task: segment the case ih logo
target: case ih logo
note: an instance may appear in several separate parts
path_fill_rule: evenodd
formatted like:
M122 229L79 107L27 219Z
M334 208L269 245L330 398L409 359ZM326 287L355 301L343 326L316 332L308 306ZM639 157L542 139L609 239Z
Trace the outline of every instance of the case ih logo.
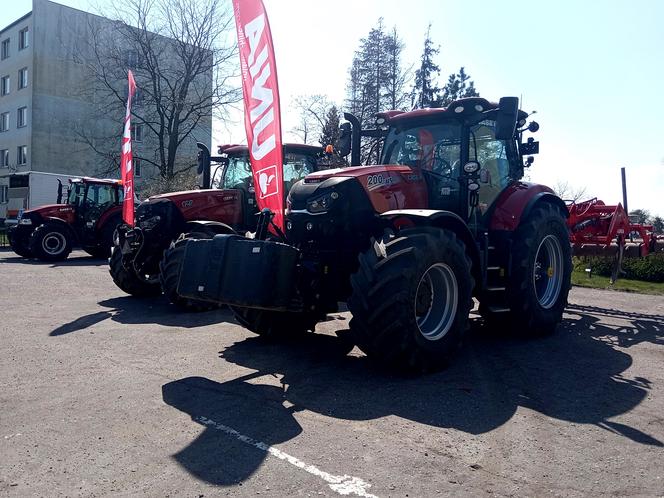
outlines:
M277 169L276 166L270 166L258 171L257 174L259 180L260 198L262 199L273 195L277 195L279 191L278 187L278 183L276 180Z
M193 204L193 200L185 200L184 202L183 200L181 204L183 208L188 208L192 206Z

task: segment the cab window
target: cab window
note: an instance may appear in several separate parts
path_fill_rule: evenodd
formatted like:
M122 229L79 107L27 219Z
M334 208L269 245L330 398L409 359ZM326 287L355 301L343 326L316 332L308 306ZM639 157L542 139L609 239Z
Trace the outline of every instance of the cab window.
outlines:
M223 178L220 189L241 189L247 191L252 184L252 172L250 163L247 156L234 156L229 158L229 162L225 169Z
M297 182L316 170L316 159L312 156L299 153L286 153L284 156L283 170L284 174L285 192L289 192L291 187Z
M509 184L511 180L510 175L510 164L508 156L508 142L495 139L495 122L491 120L485 120L470 128L469 158L480 163L480 188L479 193L480 201L480 210L485 211Z
M384 149L383 164L399 164L422 168L446 176L454 177L458 175L460 164L461 126L457 123L444 123L401 129L396 128L391 131L386 140L386 145Z

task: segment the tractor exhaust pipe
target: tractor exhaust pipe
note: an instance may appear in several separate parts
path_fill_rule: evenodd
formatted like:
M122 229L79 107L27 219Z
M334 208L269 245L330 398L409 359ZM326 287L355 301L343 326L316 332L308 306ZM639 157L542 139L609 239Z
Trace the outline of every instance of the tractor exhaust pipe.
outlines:
M629 213L627 201L626 177L626 174L625 167L621 167L622 188L623 202L623 206L626 214L629 216Z
M361 146L361 125L359 119L350 113L344 113L344 119L351 123L351 166L360 166L361 160L360 150Z

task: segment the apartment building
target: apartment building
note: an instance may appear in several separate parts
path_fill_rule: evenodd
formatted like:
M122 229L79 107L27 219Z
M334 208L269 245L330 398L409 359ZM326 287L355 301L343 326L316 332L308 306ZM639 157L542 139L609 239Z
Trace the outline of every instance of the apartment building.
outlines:
M7 198L8 174L32 170L73 175L100 175L100 157L91 146L90 141L82 138L81 130L102 129L99 136L119 137L122 127L99 114L100 104L94 90L95 81L87 64L81 59L92 44L93 26L112 22L105 18L45 0L33 0L32 11L0 30L0 218L4 218L3 205ZM195 161L196 153L195 140L209 144L211 139L211 119L203 120L191 139L183 143L178 153ZM146 132L140 125L134 128L134 147L138 154L142 147L155 149ZM138 163L137 168L137 191L156 174L150 165ZM128 57L135 52L129 46ZM126 60L129 68L132 61ZM210 73L209 85L213 79Z

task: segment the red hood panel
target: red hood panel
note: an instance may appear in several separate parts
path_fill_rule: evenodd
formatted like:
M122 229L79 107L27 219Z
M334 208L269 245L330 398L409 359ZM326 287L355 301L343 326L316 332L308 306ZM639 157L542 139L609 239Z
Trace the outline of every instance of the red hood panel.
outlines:
M307 175L305 182L318 182L333 177L359 177L367 175L386 172L405 173L411 173L413 168L403 165L371 165L369 166L358 166L325 170L318 171Z
M242 222L243 210L243 191L232 189L199 189L195 190L162 194L150 197L150 201L167 199L173 202L183 216L186 221L205 219L217 221L237 227Z
M65 204L52 204L48 205L39 206L39 207L24 211L24 214L38 214L42 216L49 217L60 217L65 214L74 212L74 208L72 206Z

